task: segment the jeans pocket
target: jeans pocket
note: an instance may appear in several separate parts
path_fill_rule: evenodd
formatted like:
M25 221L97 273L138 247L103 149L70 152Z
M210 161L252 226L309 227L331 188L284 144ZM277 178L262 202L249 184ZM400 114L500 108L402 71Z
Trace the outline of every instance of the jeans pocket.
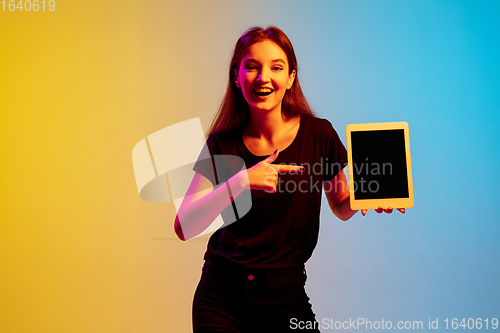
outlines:
M224 274L220 271L204 267L202 272L201 281L202 282L207 285L214 286L219 286L223 284L225 280L225 278Z
M305 296L306 294L305 290L304 285L303 283L289 283L285 284L273 284L272 287L274 292L280 297L286 299L290 299Z

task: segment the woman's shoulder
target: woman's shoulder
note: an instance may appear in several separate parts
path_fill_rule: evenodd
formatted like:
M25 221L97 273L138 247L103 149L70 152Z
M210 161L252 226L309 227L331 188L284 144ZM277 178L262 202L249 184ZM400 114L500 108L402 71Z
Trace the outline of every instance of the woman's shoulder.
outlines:
M231 141L236 139L241 136L242 131L240 127L239 126L227 130L218 132L212 133L208 136L207 141L218 141L216 142L223 141Z
M334 130L333 126L329 120L323 118L317 117L306 117L308 118L304 118L304 123L307 130L320 136L327 135L327 136L333 134L331 133L336 133L335 128Z
M218 154L224 153L229 154L234 154L236 146L241 138L241 129L236 127L228 130L212 133L207 137L206 144L211 152Z

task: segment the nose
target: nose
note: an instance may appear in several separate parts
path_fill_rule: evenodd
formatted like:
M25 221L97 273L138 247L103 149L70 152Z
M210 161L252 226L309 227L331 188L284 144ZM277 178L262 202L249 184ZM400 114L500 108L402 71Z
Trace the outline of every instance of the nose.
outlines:
M265 83L270 81L270 76L268 70L264 68L262 68L260 73L257 79L259 83Z

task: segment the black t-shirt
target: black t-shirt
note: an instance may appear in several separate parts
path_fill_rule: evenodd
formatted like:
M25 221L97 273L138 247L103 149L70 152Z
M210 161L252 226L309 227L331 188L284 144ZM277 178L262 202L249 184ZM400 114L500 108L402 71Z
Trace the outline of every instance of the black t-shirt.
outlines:
M302 117L299 129L294 140L287 148L280 152L273 164L292 164L304 166L304 173L279 174L277 192L272 194L261 190L251 190L251 209L236 221L216 231L210 238L205 258L211 257L215 259L221 257L234 263L242 264L249 268L260 269L288 268L303 265L310 257L317 243L319 228L319 218L323 183L331 180L347 165L347 152L330 122L326 119ZM242 158L247 169L266 158L268 156L257 156L251 153L245 145L239 129L233 129L228 131L212 135L208 139L206 145L211 156L218 155L236 155ZM201 154L193 169L208 178L215 186L224 182L227 179L218 179L214 175L212 159L202 159ZM233 175L239 170L234 170ZM232 206L226 209L232 210Z

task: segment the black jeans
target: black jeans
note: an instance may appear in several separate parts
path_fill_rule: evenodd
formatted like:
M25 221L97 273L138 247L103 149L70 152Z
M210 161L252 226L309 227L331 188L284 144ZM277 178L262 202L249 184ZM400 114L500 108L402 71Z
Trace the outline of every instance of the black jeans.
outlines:
M317 323L304 287L307 277L303 266L295 268L276 270L253 270L242 267L208 259L204 265L201 279L194 296L193 307L193 329L195 333L204 332L293 332L300 331L299 327L313 327L307 332L319 332Z

